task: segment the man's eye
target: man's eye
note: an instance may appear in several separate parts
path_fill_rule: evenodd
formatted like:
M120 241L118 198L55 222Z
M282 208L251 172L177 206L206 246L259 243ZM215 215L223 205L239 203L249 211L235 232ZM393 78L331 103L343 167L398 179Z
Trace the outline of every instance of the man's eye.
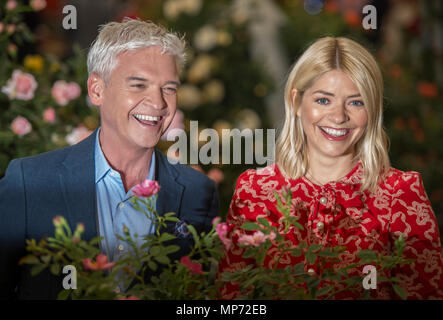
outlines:
M143 84L135 84L130 86L136 88L140 89L144 89L145 87L145 85Z
M316 102L320 104L325 105L329 103L329 100L326 98L319 98L321 99L317 99Z
M358 100L354 100L350 102L351 105L356 106L364 106L364 103L362 101Z
M175 94L177 92L177 88L173 87L164 87L163 90L166 94Z

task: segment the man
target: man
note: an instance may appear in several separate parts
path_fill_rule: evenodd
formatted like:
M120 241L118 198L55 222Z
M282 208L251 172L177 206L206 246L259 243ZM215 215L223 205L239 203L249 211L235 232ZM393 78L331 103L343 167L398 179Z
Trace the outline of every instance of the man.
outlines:
M165 156L154 148L171 122L177 109L178 74L183 66L185 45L183 40L154 23L137 20L126 19L121 23L112 22L102 27L88 54L88 94L93 104L100 107L101 126L87 138L76 145L31 157L11 161L5 176L0 182L0 296L4 298L41 299L54 299L62 288L62 280L46 272L34 277L30 275L28 267L19 268L17 262L25 253L25 239L39 239L46 235L53 236L52 218L57 215L64 215L72 229L79 221L85 224L85 240L102 235L101 250L113 261L129 249L115 236L122 233L124 223L133 234L146 235L153 231L153 227L145 216L132 207L130 199L133 194L131 188L147 179L157 180L161 186L156 203L157 213L175 212L181 221L175 228L180 231L186 230L182 224L191 224L199 231L210 230L212 219L218 214L218 197L215 184L204 175L186 166L170 164ZM188 252L191 239L185 232L180 232L177 241L181 249L173 258L178 258ZM174 225L169 231L174 232Z

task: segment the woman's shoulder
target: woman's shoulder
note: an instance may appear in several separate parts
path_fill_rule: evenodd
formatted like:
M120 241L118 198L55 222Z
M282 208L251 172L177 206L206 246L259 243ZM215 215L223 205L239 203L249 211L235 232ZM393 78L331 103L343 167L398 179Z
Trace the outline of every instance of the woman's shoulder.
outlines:
M260 188L265 184L269 182L283 182L281 174L276 165L277 164L273 164L266 167L254 169L249 169L243 172L239 177L237 181L237 188L241 185L248 185L251 187Z
M394 189L402 189L406 188L410 189L412 185L422 186L422 178L419 172L413 171L404 171L397 169L391 166L386 172L383 177L382 185Z

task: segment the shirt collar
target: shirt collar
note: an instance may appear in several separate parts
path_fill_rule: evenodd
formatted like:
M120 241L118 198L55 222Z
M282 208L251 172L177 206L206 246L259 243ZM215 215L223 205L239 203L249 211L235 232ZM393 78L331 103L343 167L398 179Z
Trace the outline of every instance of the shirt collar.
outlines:
M95 182L96 184L103 178L111 171L114 171L110 166L105 157L101 148L99 140L99 136L101 128L99 127L97 131L95 145ZM152 154L150 168L148 175L146 179L154 180L155 174L155 149Z

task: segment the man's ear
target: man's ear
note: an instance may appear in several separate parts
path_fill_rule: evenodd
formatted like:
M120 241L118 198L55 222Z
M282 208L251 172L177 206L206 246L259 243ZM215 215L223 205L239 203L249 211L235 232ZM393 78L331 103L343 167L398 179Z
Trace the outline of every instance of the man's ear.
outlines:
M295 107L295 102L298 97L298 90L294 88L291 91L291 100L294 107ZM301 109L299 105L297 109L296 115L299 117L301 116Z
M92 104L97 106L101 106L103 104L104 96L104 89L105 85L104 81L101 77L94 73L88 77L87 84L88 94Z

